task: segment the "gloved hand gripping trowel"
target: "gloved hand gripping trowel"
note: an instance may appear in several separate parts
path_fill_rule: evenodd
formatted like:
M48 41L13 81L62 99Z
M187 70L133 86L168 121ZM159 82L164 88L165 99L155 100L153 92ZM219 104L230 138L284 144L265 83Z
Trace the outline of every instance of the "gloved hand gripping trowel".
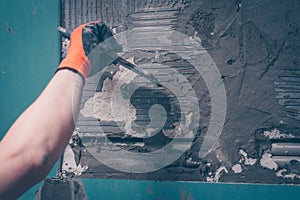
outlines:
M163 86L158 82L158 81L152 74L148 74L146 73L140 68L134 64L124 59L123 58L116 55L112 56L111 56L114 61L109 64L118 64L123 66L128 69L145 78L154 83L159 87ZM60 26L58 26L58 30L62 35L64 37L68 39L70 39L71 33L64 28ZM109 56L108 54L107 56Z

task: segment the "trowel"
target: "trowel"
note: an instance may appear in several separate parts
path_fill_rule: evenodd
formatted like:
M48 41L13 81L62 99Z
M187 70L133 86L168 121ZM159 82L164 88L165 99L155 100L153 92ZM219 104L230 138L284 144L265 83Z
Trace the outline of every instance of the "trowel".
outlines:
M162 86L155 77L151 74L144 72L141 68L130 62L119 56L117 56L117 58L111 63L116 64L117 64L121 65L130 70L154 83L159 87L163 87ZM68 39L70 39L71 33L64 28L60 26L58 26L57 29L62 35L64 37Z

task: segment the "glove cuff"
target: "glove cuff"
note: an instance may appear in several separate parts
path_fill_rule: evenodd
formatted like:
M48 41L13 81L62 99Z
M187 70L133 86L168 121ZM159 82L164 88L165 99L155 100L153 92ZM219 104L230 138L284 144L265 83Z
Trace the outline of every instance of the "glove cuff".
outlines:
M74 30L71 36L69 49L67 55L62 61L59 66L59 68L65 67L72 68L76 70L80 73L86 78L87 78L89 74L91 69L91 65L89 60L84 51L82 40L82 28L86 25L82 25L80 26Z
M64 70L68 70L73 72L79 75L82 79L85 85L85 82L86 78L78 71L75 69L67 67L61 67L57 69L54 74L55 74L59 71Z
M64 59L63 59L58 68L58 69L63 68L71 68L77 71L85 78L87 78L91 70L91 66L90 62L87 57L83 58L78 57L73 54L69 54L73 56L68 56Z

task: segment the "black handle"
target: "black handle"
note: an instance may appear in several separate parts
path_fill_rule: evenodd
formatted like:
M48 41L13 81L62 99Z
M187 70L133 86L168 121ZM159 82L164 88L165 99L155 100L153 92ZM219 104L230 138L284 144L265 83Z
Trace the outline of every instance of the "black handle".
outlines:
M159 87L163 87L162 86L155 77L151 74L146 74L144 71L134 64L129 62L121 57L117 56L117 58L111 63L115 64L119 64L130 70L143 77L154 83ZM64 37L68 39L70 39L71 35L71 33L64 28L60 26L58 26L57 29L62 35Z

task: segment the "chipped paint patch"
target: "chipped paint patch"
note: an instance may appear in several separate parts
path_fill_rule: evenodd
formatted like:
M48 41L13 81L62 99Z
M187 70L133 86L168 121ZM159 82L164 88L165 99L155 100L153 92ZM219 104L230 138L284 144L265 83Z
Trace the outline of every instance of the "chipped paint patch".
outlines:
M70 146L68 145L65 150L64 155L64 157L62 167L62 172L65 172L73 174L76 176L80 176L82 173L88 169L88 166L83 166L79 163L77 166L75 159L75 156Z
M243 169L242 168L241 164L236 164L231 167L233 168L231 168L234 173L237 174L241 173Z
M257 159L252 158L248 157L247 153L243 150L241 149L240 148L239 153L242 157L239 162L242 163L244 163L246 165L251 165L251 166L255 164L257 161Z
M7 31L13 34L17 34L16 33L12 28L12 27L8 25L8 21L6 24L6 27Z
M277 170L278 169L278 165L277 164L272 158L272 154L268 153L264 153L260 161L260 165L265 168L273 170Z
M291 134L280 133L280 131L279 130L275 128L276 129L274 129L271 131L264 131L264 136L270 139L278 139L289 138L293 138L295 137Z
M232 171L236 174L241 173L243 171L242 164L245 165L252 166L256 164L257 163L257 159L255 159L247 156L249 155L242 149L241 150L240 148L239 153L241 157L238 162L238 163L234 165L231 167Z
M221 167L217 169L215 174L213 175L211 171L209 174L211 176L206 177L206 181L209 182L219 182L219 180L221 176L223 173L223 172L228 173L228 171L225 166L221 166Z
M297 178L300 179L300 175L298 175L294 173L288 173L287 169L281 169L277 171L276 174L277 177L280 177L288 179L293 179Z
M134 107L130 102L130 98L126 99L122 97L121 87L124 83L128 83L132 81L137 75L133 72L121 66L120 65L120 70L114 75L113 79L106 78L103 83L102 92L96 92L93 97L89 99L85 102L84 106L80 111L84 117L91 117L99 119L102 121L112 121L117 123L120 122L126 123L124 127L120 126L121 130L123 127L127 134L137 136L136 132L132 130L131 126L133 122L136 118L136 111Z

